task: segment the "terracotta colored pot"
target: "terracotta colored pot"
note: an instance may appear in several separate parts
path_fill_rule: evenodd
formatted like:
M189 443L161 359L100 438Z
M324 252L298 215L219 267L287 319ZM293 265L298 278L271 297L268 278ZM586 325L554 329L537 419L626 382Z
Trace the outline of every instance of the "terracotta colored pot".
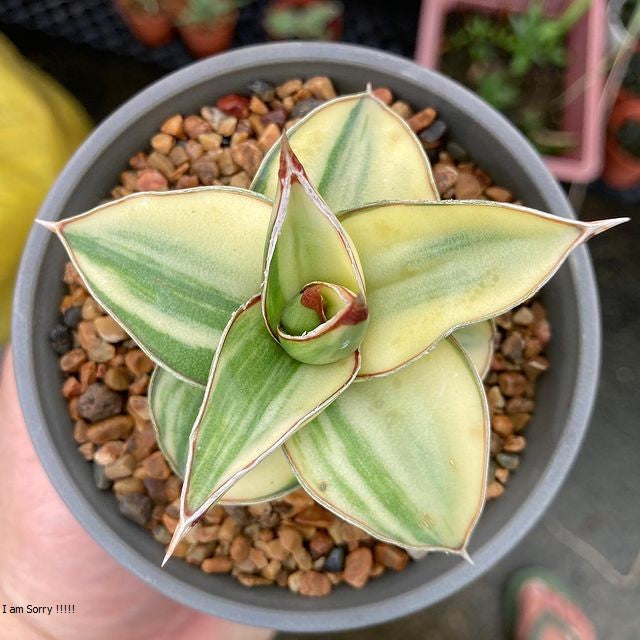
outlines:
M605 54L606 31L605 0L592 0L591 6L585 15L574 25L568 36L568 60L565 83L567 89L571 88L572 97L566 102L562 129L576 134L579 143L575 149L563 156L545 156L545 163L552 173L560 180L571 182L591 182L601 173L603 157L604 117L600 98L604 83L602 60ZM415 58L418 63L429 68L438 69L441 49L447 14L457 10L488 13L522 12L530 5L529 0L423 0ZM544 0L544 8L549 14L556 15L569 5L573 0Z
M622 148L616 139L616 133L624 123L631 121L640 122L640 97L620 101L616 104L609 121L606 146L606 163L603 175L604 181L613 188L620 189L627 189L640 184L640 158L634 157Z
M171 41L173 37L173 26L169 15L165 12L161 11L157 14L152 14L142 11L137 8L128 0L114 0L115 7L135 37L141 42L147 46L152 47L156 47L164 45Z
M265 13L265 18L271 13L275 13L280 11L298 8L310 7L317 4L321 4L320 0L272 0L268 6ZM343 15L341 14L333 20L327 25L326 36L326 41L337 41L342 37L344 24ZM266 35L270 40L277 41L283 40L280 36L272 32L266 27L266 19L264 22Z
M226 16L211 24L203 24L199 23L180 26L178 28L179 33L185 45L194 56L200 58L208 56L228 49L231 45L235 34L235 30L238 19L238 11Z

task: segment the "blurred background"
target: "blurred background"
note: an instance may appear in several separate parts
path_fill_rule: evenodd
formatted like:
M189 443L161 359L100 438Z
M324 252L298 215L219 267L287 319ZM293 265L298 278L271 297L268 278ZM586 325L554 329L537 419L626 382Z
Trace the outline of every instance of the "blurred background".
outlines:
M545 158L550 169L563 184L579 216L586 220L630 215L632 222L620 233L611 234L590 244L602 293L604 333L603 376L591 430L571 477L546 517L511 555L480 581L435 608L381 627L323 637L356 640L385 638L486 639L502 638L501 591L505 577L516 567L536 562L556 570L573 588L592 616L602 638L633 640L640 638L640 473L640 377L638 337L640 309L640 224L640 3L636 0L467 0L393 0L88 0L0 0L0 344L8 340L11 292L21 250L41 200L71 153L96 123L149 83L193 60L244 45L277 40L339 40L387 50L443 72L469 87L513 121Z

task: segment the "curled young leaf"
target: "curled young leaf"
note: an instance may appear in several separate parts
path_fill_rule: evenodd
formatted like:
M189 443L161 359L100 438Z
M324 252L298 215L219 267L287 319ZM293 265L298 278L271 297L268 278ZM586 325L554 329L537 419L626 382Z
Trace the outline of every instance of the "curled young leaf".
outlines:
M260 296L255 296L237 310L227 325L217 349L202 405L190 435L186 470L182 492L180 521L168 550L165 562L188 530L206 511L242 477L279 446L299 428L314 417L339 396L354 380L359 367L359 353L354 353L338 362L325 365L307 365L293 359L274 341L265 327L261 311Z
M362 273L354 246L338 221L311 185L301 165L284 138L281 147L280 184L273 210L269 236L266 243L264 278L262 301L265 320L273 336L291 356L303 362L321 364L337 361L356 350L364 337L368 318Z
M429 163L421 143L404 120L371 94L363 93L337 98L317 108L287 132L292 147L306 170L309 177L330 209L337 213L373 202L384 200L433 200L439 198ZM251 185L251 189L274 199L278 188L278 173L280 144L276 143L265 157Z
M494 349L495 324L493 320L487 320L468 325L456 330L452 335L460 346L469 357L482 380L489 372Z
M354 384L319 416L289 439L283 446L303 487L319 502L342 518L362 528L377 538L407 547L465 553L466 544L483 507L486 481L490 429L487 405L482 384L471 362L452 339L443 341L426 357L391 376Z
M188 457L189 437L204 398L205 388L179 379L169 372L157 367L152 376L149 388L149 405L152 422L156 431L159 447L174 471L180 477L184 477ZM281 448L277 448L267 456L236 483L221 497L218 504L249 504L276 499L294 490L299 485Z
M532 296L557 270L572 250L594 235L625 220L613 220L590 223L562 218L519 206L485 201L444 201L428 203L424 202L379 203L346 214L341 221L358 249L367 286L367 298L370 314L369 328L361 347L362 359L361 377L386 375L423 355L439 340L457 328L498 315Z

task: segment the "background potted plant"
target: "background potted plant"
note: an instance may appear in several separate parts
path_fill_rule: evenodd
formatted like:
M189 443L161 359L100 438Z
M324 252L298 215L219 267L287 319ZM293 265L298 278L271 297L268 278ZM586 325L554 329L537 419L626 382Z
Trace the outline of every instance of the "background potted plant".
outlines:
M606 154L606 164L603 176L606 183L615 189L628 189L640 184L640 96L620 101L615 106L609 122L607 137Z
M343 27L343 7L341 3L331 0L273 0L267 7L263 22L264 29L270 39L275 40L288 40L292 39L309 40L339 40L342 35Z
M548 167L561 180L587 182L597 177L602 163L602 135L600 98L603 82L604 29L604 3L600 0L573 0L529 3L516 0L504 3L493 0L437 0L423 3L416 55L418 62L432 68L439 68L472 88L513 120L546 157Z
M188 0L186 6L177 14L176 23L178 31L186 46L195 57L204 57L228 49L232 43L239 14L238 9L245 4L247 0Z
M296 596L268 589L249 592L230 580L213 580L183 563L171 563L163 572L158 566L162 550L143 529L113 515L114 498L97 490L69 435L66 404L59 394L60 380L57 357L51 350L45 329L57 313L62 290L60 275L64 261L62 250L40 231L31 235L18 282L14 331L15 365L24 413L37 449L58 490L84 525L112 554L170 596L211 613L280 629L325 630L371 624L410 612L447 596L496 562L539 517L567 473L583 435L596 384L599 342L596 294L586 251L579 248L542 294L551 315L559 319L550 356L557 364L540 386L541 404L535 419L539 432L529 451L531 463L521 468L510 492L481 518L470 549L475 565L440 556L409 566L402 575L390 575L362 591L340 590L310 608ZM444 78L395 57L356 47L296 44L247 49L207 61L180 72L140 94L104 123L66 169L40 213L48 221L92 207L116 180L121 165L142 146L156 126L151 120L161 121L178 112L190 112L210 100L212 80L221 94L239 91L256 77L277 82L294 74L307 75L332 74L340 92L358 91L362 86L363 67L374 86L385 86L406 100L417 104L429 101L443 114L456 138L464 141L470 154L496 175L503 176L507 185L527 203L571 217L571 210L560 189L522 137L481 101Z
M114 4L121 16L137 39L147 46L157 47L168 43L173 38L173 24L169 13L161 0L115 0Z

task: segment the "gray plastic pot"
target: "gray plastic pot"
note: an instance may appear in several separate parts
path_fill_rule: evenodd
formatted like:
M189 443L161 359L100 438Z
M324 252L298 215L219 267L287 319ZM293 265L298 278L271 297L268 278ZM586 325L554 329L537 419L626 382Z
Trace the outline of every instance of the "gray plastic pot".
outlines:
M553 367L541 380L535 417L528 429L529 445L505 495L486 508L469 546L475 564L437 553L397 574L389 573L358 591L342 585L327 598L307 599L276 587L244 588L229 576L210 576L178 559L160 569L163 548L144 530L120 516L113 494L95 488L90 465L78 454L71 432L66 405L60 394L61 375L55 354L48 343L48 332L55 321L62 290L61 278L65 255L59 242L38 226L31 233L19 274L13 328L16 373L22 406L35 447L55 487L81 524L116 560L169 597L206 612L245 623L284 630L328 631L376 624L434 604L479 577L512 549L537 521L559 489L577 453L587 425L597 381L600 347L599 309L591 264L586 249L580 247L542 292L554 328L549 354ZM340 93L361 91L367 82L389 87L399 96L416 105L435 105L448 125L453 138L464 145L480 165L527 204L568 218L574 215L559 186L526 140L500 115L462 87L407 60L370 49L345 45L288 43L246 48L198 62L161 80L126 103L96 129L63 171L38 214L47 221L82 212L104 199L131 155L147 146L149 138L164 118L176 112L193 112L226 92L243 91L248 81L257 78L278 82L294 76L331 75Z

